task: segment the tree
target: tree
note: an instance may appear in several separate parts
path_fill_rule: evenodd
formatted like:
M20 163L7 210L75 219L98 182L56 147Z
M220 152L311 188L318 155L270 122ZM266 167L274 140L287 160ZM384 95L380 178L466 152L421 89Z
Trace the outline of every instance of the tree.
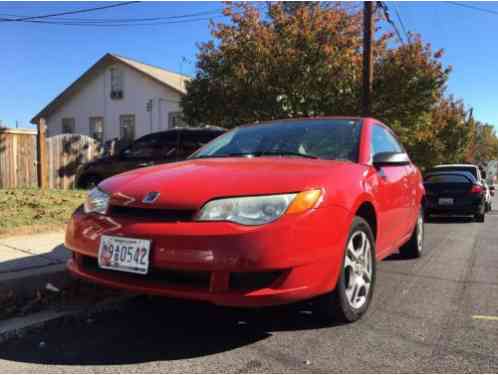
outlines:
M292 12L286 11L284 4L272 4L265 20L253 5L245 3L236 3L225 8L225 14L231 16L231 24L212 24L212 33L215 40L200 45L196 76L187 86L187 94L181 101L187 121L195 123L203 122L232 127L242 123L286 117L357 113L360 92L359 79L361 71L361 13L349 14L339 3L324 9L317 3L296 7ZM386 36L377 43L385 43Z
M355 115L360 113L362 58L362 13L346 7L343 3L268 3L268 11L265 17L252 3L229 3L223 12L231 22L211 24L213 40L200 44L195 78L187 86L187 92L181 103L187 121L192 124L209 123L230 128L241 124L283 118L331 115ZM374 73L372 111L374 116L394 129L415 162L426 168L437 162L462 161L469 157L487 157L493 152L495 136L487 130L480 131L467 115L463 102L445 95L446 85L451 69L441 64L442 50L433 51L432 46L424 42L420 35L412 34L405 45L392 45L393 34L378 29L374 46Z

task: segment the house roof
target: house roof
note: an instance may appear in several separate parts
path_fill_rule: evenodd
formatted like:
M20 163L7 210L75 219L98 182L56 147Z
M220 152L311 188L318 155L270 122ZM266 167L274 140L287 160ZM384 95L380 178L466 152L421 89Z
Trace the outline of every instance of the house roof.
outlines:
M144 75L169 88L182 95L186 93L185 83L191 79L190 77L183 75L171 72L161 68L143 63L138 61L120 56L115 54L107 53L68 87L54 99L36 115L32 118L31 123L36 124L40 118L47 117L63 104L68 99L78 92L80 88L84 86L96 73L101 71L110 65L119 62L124 64Z

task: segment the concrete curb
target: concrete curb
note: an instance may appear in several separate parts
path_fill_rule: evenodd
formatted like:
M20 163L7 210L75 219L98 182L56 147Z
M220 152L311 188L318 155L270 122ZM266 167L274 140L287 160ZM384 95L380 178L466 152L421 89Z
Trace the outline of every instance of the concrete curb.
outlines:
M137 297L134 295L128 295L111 298L91 306L85 306L62 309L63 310L54 308L36 313L27 316L14 318L2 321L0 321L0 345L11 339L20 338L34 330L45 328L47 325L59 322L66 319L81 319L94 314L106 311L121 309L125 303Z
M13 290L17 297L24 298L28 298L35 294L37 289L45 289L46 283L51 283L61 289L69 283L72 278L67 271L65 263L60 263L52 265L24 270L16 272L11 272L0 274L0 288L7 290Z

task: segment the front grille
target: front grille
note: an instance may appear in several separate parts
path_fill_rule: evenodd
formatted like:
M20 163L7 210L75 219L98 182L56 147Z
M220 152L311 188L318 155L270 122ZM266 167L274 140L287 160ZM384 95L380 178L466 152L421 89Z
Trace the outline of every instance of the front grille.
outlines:
M108 210L108 215L112 217L121 217L165 222L185 222L192 221L196 211L190 210L166 209L132 207L111 205Z
M109 270L100 268L96 258L85 256L81 256L81 266L86 270L95 274L107 275L115 277L125 277L126 279L131 281L136 280L158 283L162 283L165 285L172 285L187 286L205 290L209 290L210 279L211 273L208 271L190 271L167 269L149 268L149 272L145 275Z

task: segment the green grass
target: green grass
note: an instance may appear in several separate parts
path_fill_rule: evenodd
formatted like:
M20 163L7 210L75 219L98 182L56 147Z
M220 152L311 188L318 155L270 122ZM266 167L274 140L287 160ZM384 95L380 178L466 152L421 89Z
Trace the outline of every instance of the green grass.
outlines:
M20 234L28 234L38 232L58 229L63 230L65 224L74 210L83 203L86 196L86 191L80 190L51 190L29 189L0 189L0 236L4 236Z

